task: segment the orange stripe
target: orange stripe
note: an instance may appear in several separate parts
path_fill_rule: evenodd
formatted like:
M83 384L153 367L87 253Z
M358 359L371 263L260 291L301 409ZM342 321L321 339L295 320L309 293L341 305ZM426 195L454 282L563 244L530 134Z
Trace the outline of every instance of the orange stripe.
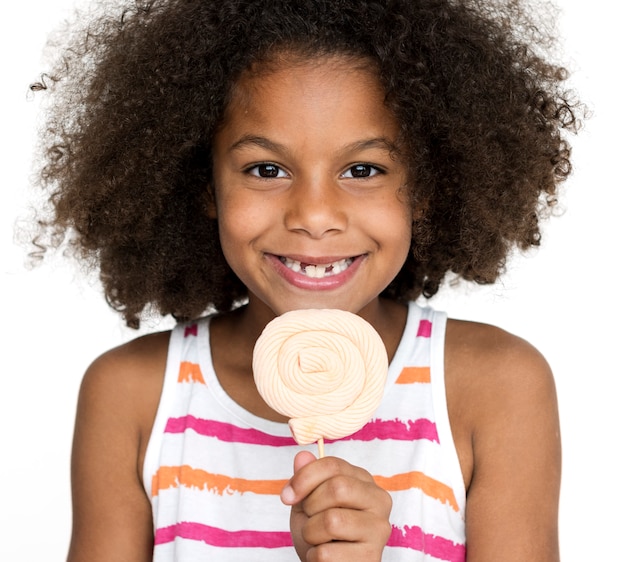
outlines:
M205 384L205 382L199 365L194 363L182 361L180 365L178 380L179 383L188 382L194 382L198 383Z
M438 500L442 503L447 503L456 511L460 511L452 489L448 486L435 479L431 478L420 472L414 471L408 473L398 474L390 477L374 476L376 484L389 492L405 490L415 488L422 490L427 495Z
M209 473L203 470L185 466L161 467L152 479L152 496L156 496L160 491L179 486L211 491L220 495L237 492L242 494L248 492L263 495L279 495L288 480L250 480ZM425 494L451 506L456 511L460 511L451 488L444 484L419 472L415 471L396 475L390 477L374 476L376 484L390 492L416 488L422 490Z
M430 371L430 367L405 367L401 372L395 384L431 383Z
M185 465L186 466L160 467L157 473L152 480L152 496L156 496L159 491L180 486L190 488L205 489L220 494L238 492L242 494L246 492L267 495L279 495L288 480L248 480L240 478L233 478L223 475L211 473Z

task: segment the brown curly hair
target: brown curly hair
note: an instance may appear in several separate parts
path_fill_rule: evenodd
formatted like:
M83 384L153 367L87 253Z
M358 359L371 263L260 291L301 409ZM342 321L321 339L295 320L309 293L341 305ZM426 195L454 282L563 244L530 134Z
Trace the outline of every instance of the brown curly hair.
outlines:
M478 283L492 283L502 273L509 250L539 245L539 220L555 199L558 185L570 174L570 149L564 134L578 128L577 105L562 87L567 72L538 53L552 38L539 34L520 1L451 0L137 0L119 15L102 14L78 29L52 70L32 87L53 92L42 143L41 183L49 195L49 217L40 219L36 242L42 250L68 243L73 253L98 267L107 300L135 328L147 306L178 318L196 317L208 309L229 310L247 296L246 288L228 267L221 251L216 222L207 215L212 173L211 142L238 77L255 62L269 61L278 50L313 56L339 53L366 57L376 65L389 107L399 122L410 175L412 202L425 208L413 229L412 250L399 274L382 295L401 300L434 296L448 272Z

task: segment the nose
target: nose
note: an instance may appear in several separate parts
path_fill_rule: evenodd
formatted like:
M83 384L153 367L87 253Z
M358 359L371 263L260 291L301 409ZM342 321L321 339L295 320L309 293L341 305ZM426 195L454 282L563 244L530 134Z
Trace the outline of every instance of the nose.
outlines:
M326 236L344 231L348 223L345 195L337 184L331 180L300 179L291 184L288 194L287 206L284 217L285 225L288 230L305 234L311 238L320 239Z

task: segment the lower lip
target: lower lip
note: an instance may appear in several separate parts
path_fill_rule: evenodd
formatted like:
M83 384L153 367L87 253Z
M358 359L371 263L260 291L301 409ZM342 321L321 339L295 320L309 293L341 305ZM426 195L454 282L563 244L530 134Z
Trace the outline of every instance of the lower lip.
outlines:
M271 264L281 277L286 280L289 284L302 289L320 291L337 289L344 285L353 277L365 258L365 255L355 257L348 268L338 274L319 278L310 278L303 274L295 272L284 264L278 256L267 254Z

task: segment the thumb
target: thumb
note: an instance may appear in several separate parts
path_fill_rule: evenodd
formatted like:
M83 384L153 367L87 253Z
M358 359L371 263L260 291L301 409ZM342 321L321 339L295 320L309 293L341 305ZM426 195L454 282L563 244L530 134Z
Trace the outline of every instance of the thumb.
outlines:
M316 460L316 458L311 452L307 451L301 451L296 454L294 461L294 473L296 472L305 466Z
M303 467L315 461L316 457L311 453L307 451L299 451L294 458L294 473L298 472ZM296 502L296 495L290 481L283 489L280 494L282 502L287 505L294 505Z

